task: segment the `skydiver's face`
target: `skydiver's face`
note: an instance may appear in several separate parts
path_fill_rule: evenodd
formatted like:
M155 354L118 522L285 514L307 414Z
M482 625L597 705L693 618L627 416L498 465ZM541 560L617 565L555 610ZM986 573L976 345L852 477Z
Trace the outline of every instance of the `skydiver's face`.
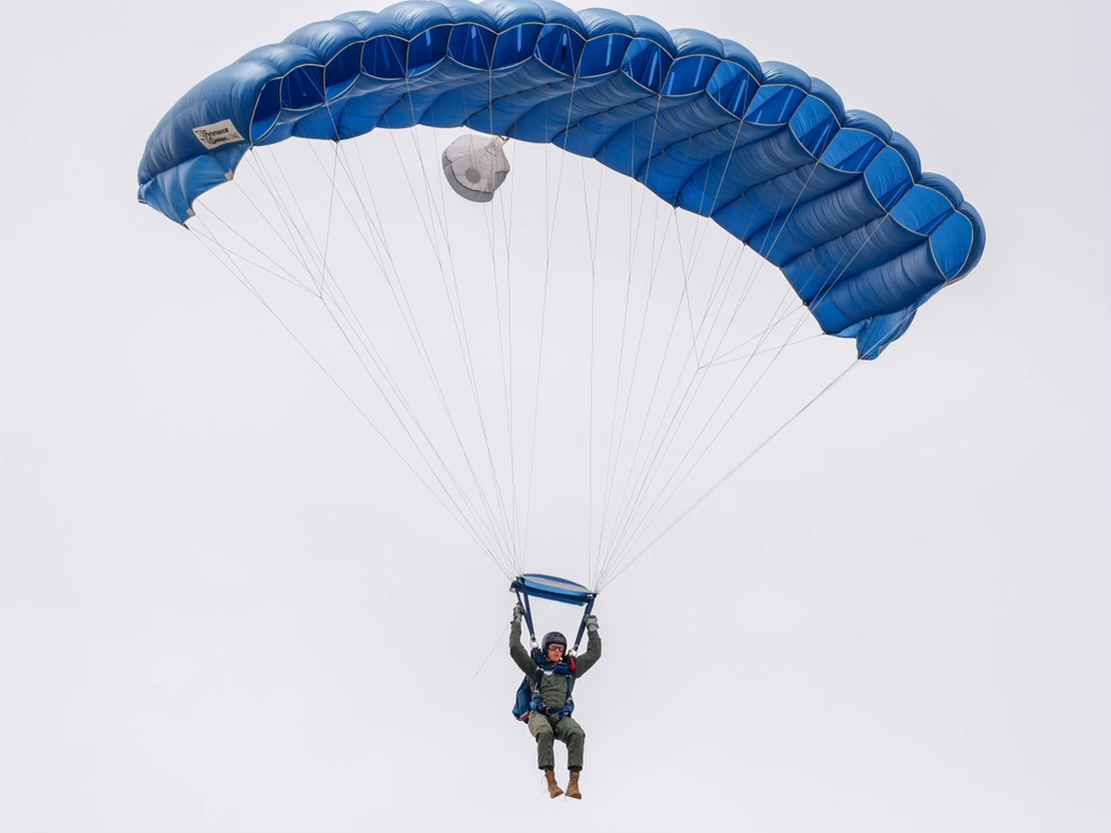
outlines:
M564 657L564 646L557 644L553 644L548 647L547 658L549 662L559 662Z

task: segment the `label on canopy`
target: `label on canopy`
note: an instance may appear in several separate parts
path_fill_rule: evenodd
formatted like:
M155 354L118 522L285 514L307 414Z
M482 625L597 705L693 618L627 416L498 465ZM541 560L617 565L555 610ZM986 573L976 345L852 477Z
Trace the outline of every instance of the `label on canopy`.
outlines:
M227 144L246 140L239 132L230 119L226 119L219 122L194 128L193 131L198 140L208 149L213 149Z

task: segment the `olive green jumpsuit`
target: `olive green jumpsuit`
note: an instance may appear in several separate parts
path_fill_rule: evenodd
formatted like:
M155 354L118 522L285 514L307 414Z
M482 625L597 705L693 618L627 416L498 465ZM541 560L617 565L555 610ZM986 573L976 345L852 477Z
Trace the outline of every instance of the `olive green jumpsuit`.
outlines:
M549 716L533 711L529 715L528 728L537 743L538 767L542 770L554 770L554 742L556 738L566 744L568 751L568 769L574 773L582 770L585 733L580 724L571 717L555 715ZM543 701L553 712L566 704L568 697L566 677L554 674L542 675L540 683L540 694ZM535 678L538 667L521 642L521 622L512 623L509 642L510 656L531 682ZM574 675L575 682L598 661L602 652L602 644L600 636L596 630L588 633L587 651L580 657L576 657L576 671Z

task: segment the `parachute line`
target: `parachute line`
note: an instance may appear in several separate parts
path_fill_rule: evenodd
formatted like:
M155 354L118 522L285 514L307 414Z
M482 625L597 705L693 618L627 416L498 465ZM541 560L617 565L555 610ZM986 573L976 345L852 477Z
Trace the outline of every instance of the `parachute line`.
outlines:
M562 134L564 138L564 152L561 156L554 198L545 200L545 210L546 214L544 272L537 358L536 383L533 406L533 419L530 443L528 484L524 525L524 551L527 552L531 517L537 433L540 406L542 373L547 319L547 310L551 271L551 259L556 223L555 217L559 203L565 162L567 157L566 146L574 106L577 83L577 77L572 80ZM545 154L545 187L550 189L550 178L547 174L548 154ZM547 124L547 111L544 118ZM491 110L494 104L490 101Z
M460 491L460 495L463 500L469 504L469 499L467 499L465 493L461 490L461 486L451 473L451 469L436 450L435 445L429 437L427 433L416 418L411 407L406 402L399 385L392 379L385 366L380 360L375 359L375 364L384 375L391 389L394 393L398 397L415 424L429 444L430 448L436 456L443 467L448 477ZM411 337L418 344L422 342L419 329L415 327L415 320L410 316L406 316L399 306L399 311L402 312L402 316L405 321ZM377 354L372 342L366 333L366 329L361 324L357 326L361 332L360 341L363 345L364 349L370 351L373 356ZM442 396L442 390L439 385L438 380L434 379L435 375L427 361L425 364L426 368L431 374L434 380L434 385L441 391L441 401L444 405L449 419L454 425L454 420L450 415L450 411L446 409L446 402ZM395 304L398 303L397 295L394 288L403 286L403 282L399 281L396 282L387 280L392 293L394 293ZM511 560L508 555L506 557L507 561L503 568L504 572L513 572ZM365 203L360 201L365 216L368 224L373 224L366 209ZM354 217L342 196L340 196L340 200L343 205L348 208L348 214L354 222ZM361 235L364 243L373 255L373 249L370 245L366 237ZM318 155L314 152L319 166L326 171ZM353 326L346 313L342 313L349 326ZM349 166L345 165L344 168L350 178L350 171ZM358 351L352 342L351 348L357 355ZM373 376L363 362L364 367L369 375ZM343 327L336 321L337 326L342 331ZM495 541L502 536L494 535ZM380 264L382 259L376 258ZM404 422L399 416L399 421ZM385 395L383 391L383 396L388 399ZM460 439L461 448L463 446ZM345 300L347 296L343 296ZM353 185L353 179L351 181Z
M842 380L861 362L857 359L838 375L802 407L772 433L761 441L757 446L736 464L712 486L701 495L696 501L686 508L662 531L634 556L630 558L610 575L603 578L597 586L598 593L632 565L680 522L729 479L800 416Z
M459 484L451 474L450 470L447 466L432 440L409 404L400 387L389 372L387 365L378 357L379 355L368 335L366 330L355 316L356 322L359 331L362 335L360 341L363 347L371 356L374 361L375 366L387 381L391 390L403 406L405 410L426 441L437 458L444 467L446 472L457 488L460 488ZM358 357L359 353L355 346L351 341L347 333L337 320L336 325L348 340L349 344ZM340 310L349 328L352 326L347 314L347 313ZM334 195L335 191L334 186L335 182L333 177L331 180L333 187L333 196L329 199L334 199ZM490 521L493 526L494 520L491 516ZM332 314L332 310L328 309L329 314ZM451 420L450 412L447 419ZM360 364L362 362L361 356L359 357ZM363 364L367 370L369 375L369 369ZM343 296L345 301L347 296ZM322 277L322 284L324 280Z
M649 484L654 480L659 468L657 467L654 471L650 471L641 488L637 490L639 496L632 506L628 506L624 512L619 516L619 531L608 549L607 563L602 565L603 572L609 568L609 561L619 561L621 556L617 554L620 550L633 522L634 515L638 512ZM652 510L668 487L681 470L689 456L697 446L729 396L747 369L749 363L746 363L732 383L722 396L718 404L692 442L672 474L665 483L660 494L649 506L648 512L653 520L658 512L652 515ZM682 417L677 412L678 424L673 417L672 424L676 426L676 431L671 436L671 441L666 440L669 432L665 432L664 439L666 446L661 446L664 456L657 455L658 459L663 460L678 434L678 428L684 422L696 395L706 377L704 373L691 378L693 384L697 378L695 391L685 408L681 401ZM770 363L760 375L730 416L722 425L706 447L696 460L694 466L701 459L728 425L729 421L733 417L755 389L757 385L770 368ZM798 203L810 180L808 178L793 203L788 215ZM763 264L763 260L758 260L750 277L750 283L755 280L755 276ZM773 321L789 293L788 289L776 309L772 314ZM672 494L686 481L686 474L679 482ZM638 525L633 531L635 536L640 527ZM782 202L776 212L777 217L782 206ZM666 506L670 496L661 505ZM769 332L770 328L765 328L765 332ZM688 390L692 387L688 384Z
M447 512L499 569L505 570L495 552L466 520L466 516L454 502L450 493L430 466L429 471L443 492L443 496L434 489L381 430L355 400L265 299L242 271L236 268L228 253L206 229L206 233L195 237L208 252L259 302L324 374L363 419ZM229 260L222 258L210 247L210 243L222 251ZM194 219L204 228L203 220Z

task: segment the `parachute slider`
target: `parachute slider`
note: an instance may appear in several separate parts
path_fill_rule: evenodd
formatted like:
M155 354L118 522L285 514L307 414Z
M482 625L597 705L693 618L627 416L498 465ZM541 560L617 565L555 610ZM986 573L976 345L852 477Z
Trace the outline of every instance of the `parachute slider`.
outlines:
M558 577L542 574L521 574L511 583L510 590L520 593L524 593L533 597L579 606L587 605L597 594L580 584Z
M503 137L495 137L491 139L473 134L466 134L453 141L442 154L443 169L448 183L455 192L470 201L483 203L491 201L496 190L506 179L510 166L502 146L509 140Z

